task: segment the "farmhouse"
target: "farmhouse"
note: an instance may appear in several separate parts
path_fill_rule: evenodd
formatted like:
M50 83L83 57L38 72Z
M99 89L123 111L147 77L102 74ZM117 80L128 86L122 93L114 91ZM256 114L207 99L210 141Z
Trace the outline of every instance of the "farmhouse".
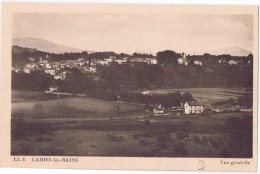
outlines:
M198 101L188 101L184 104L184 108L185 114L199 114L203 112L204 108L204 104L202 102Z

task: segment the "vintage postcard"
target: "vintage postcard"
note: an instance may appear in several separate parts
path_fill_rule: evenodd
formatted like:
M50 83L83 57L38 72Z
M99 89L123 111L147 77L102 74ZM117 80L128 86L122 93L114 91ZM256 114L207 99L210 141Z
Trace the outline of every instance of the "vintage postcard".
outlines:
M257 143L258 52L258 6L242 6L150 4L135 4L25 3L4 3L2 13L1 97L1 117L0 126L1 132L0 167L99 169L148 170L234 171L257 171Z

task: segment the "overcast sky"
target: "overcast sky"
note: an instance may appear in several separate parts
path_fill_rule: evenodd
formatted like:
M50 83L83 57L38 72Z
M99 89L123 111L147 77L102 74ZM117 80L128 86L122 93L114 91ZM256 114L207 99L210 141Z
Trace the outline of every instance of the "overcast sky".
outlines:
M13 17L13 38L29 37L43 39L60 44L91 51L110 51L130 53L136 52L155 53L159 51L168 49L177 51L190 53L197 52L201 52L209 50L214 50L231 46L237 46L252 51L253 27L253 21L252 16L246 15L166 15L150 15L143 14L133 15L117 14L115 15L105 14L16 14Z

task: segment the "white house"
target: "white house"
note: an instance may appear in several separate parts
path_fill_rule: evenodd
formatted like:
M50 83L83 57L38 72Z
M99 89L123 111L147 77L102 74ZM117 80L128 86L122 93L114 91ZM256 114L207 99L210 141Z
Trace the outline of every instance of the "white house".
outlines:
M109 64L109 60L107 59L103 60L99 60L98 59L97 64L102 65L108 65Z
M22 71L18 68L12 68L12 72L13 71L17 73L20 73Z
M195 60L194 63L194 65L197 65L202 66L202 62L197 60Z
M142 92L142 95L151 95L151 93L148 89L147 91Z
M32 62L36 61L35 60L35 58L29 57L28 59Z
M58 90L58 87L56 86L50 86L49 89L49 91L54 92Z
M45 67L45 66L48 62L48 60L42 60L42 58L40 58L39 63L39 65Z
M83 57L79 57L78 60L79 61L84 61L85 59Z
M56 74L56 70L52 69L46 69L45 72L46 73L54 76Z
M92 66L88 67L84 67L83 72L85 72L96 73L97 71L96 67Z
M227 62L231 65L237 65L238 63L238 62L234 60L230 60Z
M35 63L30 63L26 64L26 67L29 68L36 68L37 66L37 64Z
M204 108L204 104L202 102L198 101L188 101L184 104L184 108L185 114L199 114L203 112Z
M186 57L186 55L187 54L183 53L182 57L181 57L177 59L178 63L179 64L183 64L188 65L188 61Z
M50 63L46 63L45 66L47 68L51 68L52 67Z
M55 74L54 79L59 80L57 79L64 80L65 78L65 74L59 74L61 75L56 75Z
M25 68L23 69L24 73L30 74L31 73L31 69L29 68Z
M117 64L125 64L126 62L126 60L122 59L118 59L115 61L119 63Z
M54 62L53 64L52 62L52 67L55 68L59 67L59 62Z
M223 59L218 59L218 63L224 63L227 62Z
M91 66L90 68L89 66L89 71L94 73L98 72L97 71L96 67Z
M156 58L151 58L150 61L151 59L151 64L157 64L158 63Z

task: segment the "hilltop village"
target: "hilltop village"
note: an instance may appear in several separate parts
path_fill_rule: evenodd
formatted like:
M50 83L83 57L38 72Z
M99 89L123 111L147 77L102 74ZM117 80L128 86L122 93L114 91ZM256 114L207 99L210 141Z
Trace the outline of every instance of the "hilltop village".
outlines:
M110 65L129 65L134 66L140 64L150 65L154 65L158 64L157 58L151 57L144 58L136 57L131 57L117 58L116 56L112 56L102 59L86 59L82 57L76 58L78 59L69 60L53 61L49 55L50 54L46 54L46 57L39 57L37 62L37 59L32 57L28 57L28 59L31 62L26 64L23 68L12 67L12 71L17 73L22 72L30 74L31 72L38 71L43 71L44 73L52 75L54 79L64 80L69 72L64 70L66 68L75 68L79 70L83 73L97 73L97 66L99 65L103 66ZM203 66L203 62L199 60L193 60L192 62L188 60L184 52L181 57L177 58L178 65L190 65ZM245 62L241 60L232 60L234 59L227 60L223 59L219 59L216 61L220 64L237 65L241 64L245 64ZM246 64L251 65L252 63L252 59L248 59Z
M12 70L15 74L26 74L45 73L50 81L49 86L46 86L44 90L48 95L66 96L70 96L74 95L82 97L89 97L100 98L106 100L122 102L135 103L143 104L149 106L147 111L159 115L163 115L171 113L199 114L207 112L214 112L233 111L239 109L243 104L237 102L237 100L232 101L227 108L212 107L211 102L205 101L202 96L194 99L190 93L178 93L164 95L161 97L157 97L150 91L157 82L162 80L160 73L166 74L168 62L173 69L178 69L177 73L182 73L183 69L188 72L194 69L197 71L206 70L202 75L212 73L213 69L208 68L217 64L225 70L235 68L251 67L253 59L249 56L242 59L233 58L229 56L228 58L219 57L215 57L215 63L209 66L209 61L202 57L190 56L184 53L178 54L173 54L175 58L169 59L173 52L167 51L159 52L155 58L155 56L148 57L148 55L135 56L127 57L111 56L103 58L97 58L88 56L88 58L80 57L73 57L73 59L62 59L58 61L53 59L49 53L39 57L28 57L23 67L13 67ZM128 91L127 87L133 85L128 81L129 85L125 87L111 87L117 84L120 86L120 77L123 73L127 74L125 79L134 75L133 80L140 78L140 80L132 84L140 83L143 87L137 89L139 92ZM95 84L93 82L100 87L105 89L98 90L94 89ZM105 78L108 84L102 84L104 80L100 80L100 77ZM147 88L146 80L150 80L151 86ZM82 77L78 83L72 82L76 79L81 77ZM187 79L181 78L186 84ZM146 71L135 74L141 70ZM90 89L86 90L86 84ZM126 73L127 68L130 73ZM161 71L164 67L164 72ZM172 71L171 74L175 75Z

